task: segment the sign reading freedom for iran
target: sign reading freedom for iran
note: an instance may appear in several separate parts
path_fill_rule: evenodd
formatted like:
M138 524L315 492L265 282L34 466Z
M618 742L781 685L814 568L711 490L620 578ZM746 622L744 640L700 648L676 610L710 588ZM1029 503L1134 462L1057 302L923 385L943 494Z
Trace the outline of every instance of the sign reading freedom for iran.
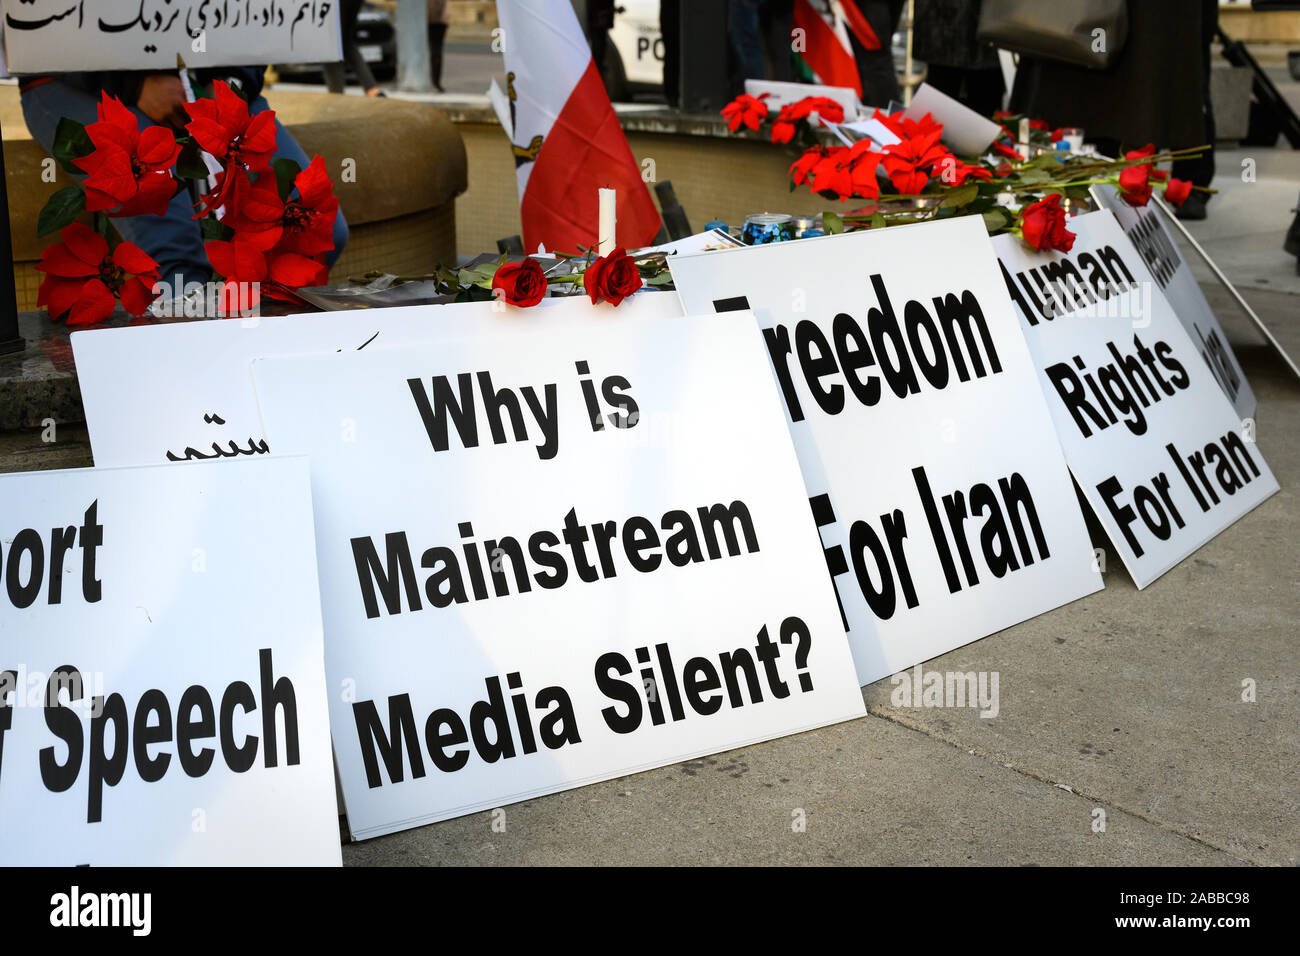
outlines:
M432 342L492 326L509 330L574 322L654 319L683 314L675 294L644 291L615 307L604 303L594 307L585 296L544 299L538 307L522 310L496 301L332 312L296 316L214 320L75 331L71 340L95 464L99 467L128 466L181 461L230 459L278 452L263 435L249 365L257 357L371 349Z
M1026 348L981 221L971 217L670 260L670 268L687 312L753 308L781 393L861 681L870 682L1100 589L1084 521Z
M1278 484L1210 369L1112 214L1105 210L1071 218L1068 227L1077 236L1070 252L1034 252L1012 235L994 239L1006 286L1015 302L1069 464L1086 498L1140 589L1147 585L1279 489Z
M434 346L258 360L253 373L269 439L284 451L311 454L334 744L352 835L370 837L861 716L864 710L795 458L751 315L553 325L533 332L490 328Z
M218 465L53 472L0 477L0 801L0 840L4 862L26 865L340 865L307 460L285 458Z
M1209 305L1191 269L1181 256L1174 240L1153 202L1141 207L1132 207L1121 199L1117 187L1109 183L1092 186L1090 192L1101 208L1111 210L1121 228L1141 257L1158 286L1240 418L1252 418L1256 412L1257 401L1225 334Z
M177 69L178 56L189 68L277 63L322 63L340 60L339 0L1 0L8 70L16 74L121 69Z

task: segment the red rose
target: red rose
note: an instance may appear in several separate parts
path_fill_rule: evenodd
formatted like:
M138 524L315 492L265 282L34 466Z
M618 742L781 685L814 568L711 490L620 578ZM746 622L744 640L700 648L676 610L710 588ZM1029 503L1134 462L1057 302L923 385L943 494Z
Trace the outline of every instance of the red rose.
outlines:
M494 293L500 290L502 298L509 304L521 307L530 307L536 305L546 295L547 281L544 273L539 264L532 258L526 258L522 261L515 263L505 262L496 269L491 285Z
M1153 191L1149 181L1150 165L1143 164L1126 168L1118 176L1118 181L1121 191L1121 197L1127 204L1137 207L1146 205Z
M719 113L727 118L729 129L734 132L742 125L752 130L757 130L768 115L768 106L763 101L771 94L763 93L757 97L746 94L742 94L722 109Z
M993 150L1000 155L1018 162L1023 162L1025 158L1023 155L1011 146L1001 143L995 142L992 146Z
M110 253L108 242L98 233L82 224L74 222L60 231L62 243L46 249L36 268L47 275L38 292L38 305L44 305L53 320L67 312L69 325L93 324L110 316L115 309L115 296L119 296L125 309L133 315L142 315L155 298L154 287L160 276L157 263L136 246L123 241Z
M1035 250L1056 249L1065 252L1070 251L1076 236L1065 228L1066 216L1065 212L1060 206L1060 195L1053 193L1021 210L1021 229L1024 240Z
M1170 178L1165 188L1164 195L1165 200L1176 206L1180 206L1190 195L1194 185L1189 181L1174 178Z
M616 306L642 286L642 280L635 262L622 248L616 248L609 254L597 259L586 268L583 277L584 287L593 304L606 301Z
M113 210L109 214L115 217L148 214L163 215L176 191L176 183L171 172L181 151L172 132L162 126L150 126L141 132L136 116L114 97L104 94L97 108L98 121L86 127L86 132L96 149L91 153L72 162L89 175L85 181L86 209L92 212Z

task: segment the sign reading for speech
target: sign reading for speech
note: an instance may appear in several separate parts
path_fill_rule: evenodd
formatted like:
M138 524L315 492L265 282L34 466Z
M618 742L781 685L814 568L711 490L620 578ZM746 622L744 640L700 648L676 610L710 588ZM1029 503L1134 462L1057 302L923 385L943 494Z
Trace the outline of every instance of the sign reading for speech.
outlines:
M190 68L278 63L329 63L340 59L339 0L110 0L3 0L4 32L8 69L15 74L109 70L177 69L178 56Z
M1239 418L1254 418L1257 401L1225 334L1209 305L1191 269L1179 253L1177 245L1153 203L1135 208L1122 201L1114 184L1099 184L1091 188L1092 195L1102 208L1112 212L1121 228L1141 257L1148 270L1224 393L1233 404Z
M215 320L76 331L71 340L95 465L105 467L245 457L279 452L263 435L249 365L257 357L401 347L467 334L486 326L513 329L571 323L645 320L682 315L676 295L644 291L618 305L592 305L586 296L546 299L537 307L522 310L497 301L319 313L297 316Z
M733 315L551 326L537 331L491 329L433 346L258 360L253 372L270 442L289 452L311 454L334 743L351 832L370 837L861 716L864 711L794 455L751 316Z
M751 308L759 322L781 393L861 681L864 685L1101 588L1082 515L1026 348L980 219L964 218L675 259L669 265L687 312Z
M1253 428L1244 428L1213 374L1112 214L1105 210L1070 218L1069 229L1077 235L1070 253L1033 251L1015 236L1003 235L994 240L1005 283L1015 303L1069 464L1089 503L1140 589L1147 585L1279 489L1254 439Z
M0 791L0 843L3 862L27 865L339 865L341 861L325 698L324 665L307 460L287 458L204 467L91 470L0 476Z

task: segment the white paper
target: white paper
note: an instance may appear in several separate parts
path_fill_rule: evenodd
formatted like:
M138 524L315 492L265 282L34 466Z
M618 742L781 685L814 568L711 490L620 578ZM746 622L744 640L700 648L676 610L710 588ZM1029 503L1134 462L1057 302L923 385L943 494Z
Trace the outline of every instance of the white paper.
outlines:
M35 584L34 591L15 603L12 586L0 594L0 835L4 863L47 866L270 865L341 865L327 710L308 465L301 457L214 465L44 472L0 477L0 548L10 583ZM67 665L81 676L46 709L52 673ZM33 563L32 541L45 559ZM42 762L45 747L58 766Z
M518 330L543 323L547 328L569 322L641 321L682 314L676 295L646 290L615 307L605 303L593 307L586 295L545 299L536 307L523 309L487 302L317 313L285 317L212 320L73 332L71 340L92 449L96 466L154 464L188 457L228 457L263 453L263 439L249 369L250 360L262 356L404 346L462 335L484 325ZM268 443L267 452L279 452Z
M1109 210L1070 218L1067 226L1076 236L1071 252L1034 252L1015 236L1002 235L993 240L1027 340L1069 465L1082 491L1140 589L1150 583L1279 489L1263 456L1144 264ZM1201 467L1187 461L1188 456L1200 456ZM1048 295L1052 288L1068 290L1065 295Z
M756 315L782 388L789 423L814 509L825 508L821 532L843 607L860 683L866 684L1101 588L1084 522L1026 346L980 219L964 218L671 259L671 271L687 312L748 306ZM955 350L942 336L946 385L938 388L917 371L917 390L900 399L881 373L884 361L902 362L888 332L857 347L853 329L888 328L882 295L902 330L922 308L926 319L914 323L927 362L938 360L924 323L936 323L936 296L953 315ZM992 490L1003 525L1015 514L1026 531L1025 544L1014 544L1015 569L988 556L980 536L997 528L985 491ZM980 510L963 523L940 516L942 525L965 528L959 542L951 529L933 533L923 504L955 493ZM1044 546L1040 547L1026 508L1016 504L1023 486L1032 500ZM974 300L970 318L974 349L965 341L959 299ZM963 546L972 552L969 575L958 552ZM895 530L902 557L895 555L887 525ZM931 492L924 494L914 469L921 469ZM841 370L860 361L852 380ZM982 312L988 340L977 329ZM958 354L968 380L959 380ZM948 571L940 555L952 555Z
M178 56L191 69L223 66L337 62L340 48L340 21L336 0L248 0L228 4L197 0L5 0L5 31L10 69L17 74L98 70L176 69Z
M347 692L331 697L332 727L351 832L363 839L863 715L862 702L794 456L751 316L697 316L642 323L569 324L531 333L482 327L463 339L398 350L258 360L253 371L269 437L278 447L311 454L329 681ZM655 531L657 566L635 568L624 551L631 518L642 515L657 530L672 510L723 507L739 515L738 501L751 517L731 522L733 543L710 521L717 549L700 544L701 561L674 565L667 556L668 532ZM691 660L756 649L762 628L781 652L772 662L713 699L721 708L706 716L690 703L682 670ZM453 733L445 715L426 723L438 708L472 724L475 702L490 700L489 681L499 684L514 756L499 756L473 740L436 748L464 762L440 770L429 737ZM566 568L562 586L544 587L536 533L560 534L570 512L575 526L613 522L607 563L594 539L582 546L595 578L581 579L580 558L556 536L548 553ZM438 452L414 396L432 403L439 375L460 395L462 373L473 395L476 442L452 423ZM522 409L517 428L507 415L496 438L481 402L484 375ZM413 720L387 763L378 744L368 771L364 748L374 719L391 742L408 703ZM391 593L374 590L368 610L369 547L384 564L395 547ZM609 674L609 654L619 654L629 665L619 688L631 701L598 687L597 674ZM438 595L451 592L449 561L464 575L465 600L434 607ZM547 742L540 721L566 709L555 686L573 707ZM517 675L528 733L513 708L510 675ZM546 440L525 386L555 426ZM794 618L808 637L806 669L800 665ZM411 555L411 591L396 576L407 548ZM620 734L601 712L615 717L640 716ZM517 541L525 566L521 585L509 539ZM622 396L632 396L622 424L611 418ZM636 648L645 648L654 671L643 675ZM594 414L584 395L584 380L600 400ZM481 599L475 599L475 566L483 573Z

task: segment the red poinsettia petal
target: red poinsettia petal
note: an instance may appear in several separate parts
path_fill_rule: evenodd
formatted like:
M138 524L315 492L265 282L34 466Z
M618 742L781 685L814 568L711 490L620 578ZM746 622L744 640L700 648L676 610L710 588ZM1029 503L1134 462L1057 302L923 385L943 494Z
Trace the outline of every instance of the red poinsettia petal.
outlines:
M113 218L141 215L150 215L163 216L176 192L176 182L168 171L147 173L138 181L138 190L134 198L123 204L119 210L110 214Z
M274 257L270 265L269 274L271 279L290 288L297 288L324 284L328 278L328 267L322 263L297 253L284 253Z
M86 282L85 278L70 279L51 275L42 283L38 292L37 306L46 306L49 315L55 320L59 319L75 305Z
M229 280L248 282L262 281L267 275L267 263L262 251L252 245L238 239L232 242L215 240L205 243L205 249L210 262L217 273Z
M60 230L60 237L74 255L83 262L97 269L109 252L107 240L97 232L82 223L74 222Z
M227 130L215 121L204 116L200 115L187 124L186 129L202 149L219 159L225 158L229 150L231 138Z
M276 149L276 130L273 111L265 110L252 118L242 136L240 144L241 154L250 170L254 172L260 172L269 168L269 162Z
M69 326L92 324L109 317L116 307L116 300L113 294L99 278L93 278L85 283L75 303L68 314L67 322Z
M125 310L132 315L143 315L152 303L156 297L154 290L155 279L133 278L125 280L119 289L119 296Z
M170 129L160 126L150 126L141 133L137 147L137 159L151 171L170 168L179 156L180 148L176 142L174 133Z
M123 240L112 253L112 262L124 271L132 275L144 275L152 272L156 273L159 269L158 265L148 254L132 243Z

